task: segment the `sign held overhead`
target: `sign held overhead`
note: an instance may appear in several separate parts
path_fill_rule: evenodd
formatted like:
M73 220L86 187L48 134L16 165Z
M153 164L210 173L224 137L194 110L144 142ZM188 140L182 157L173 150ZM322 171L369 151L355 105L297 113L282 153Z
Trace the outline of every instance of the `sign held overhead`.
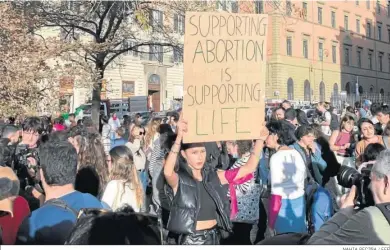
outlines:
M260 128L264 122L265 102L265 85L267 46L267 25L268 15L242 14L187 12L184 49L184 80L183 113L184 117L189 123L189 130L184 139L184 143L197 142L255 139L260 136Z

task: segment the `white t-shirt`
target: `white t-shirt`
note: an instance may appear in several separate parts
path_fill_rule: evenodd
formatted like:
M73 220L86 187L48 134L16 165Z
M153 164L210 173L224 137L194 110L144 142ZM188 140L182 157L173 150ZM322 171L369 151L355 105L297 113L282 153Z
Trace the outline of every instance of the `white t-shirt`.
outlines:
M134 188L128 183L127 182L124 186L124 181L118 180L111 180L107 185L103 195L102 200L104 202L111 207L114 212L125 205L129 205L133 208L135 212L139 212L141 208L141 207L137 205L136 194L135 188Z
M331 130L329 125L325 126L321 126L322 131L325 135L330 136L331 134ZM326 111L324 115L325 119L325 121L329 123L330 125L331 119L331 115L329 111Z
M284 199L293 199L298 198L304 195L304 189L306 174L306 167L302 157L299 152L294 149L289 150L280 150L271 156L270 163L271 194L276 195L280 195Z

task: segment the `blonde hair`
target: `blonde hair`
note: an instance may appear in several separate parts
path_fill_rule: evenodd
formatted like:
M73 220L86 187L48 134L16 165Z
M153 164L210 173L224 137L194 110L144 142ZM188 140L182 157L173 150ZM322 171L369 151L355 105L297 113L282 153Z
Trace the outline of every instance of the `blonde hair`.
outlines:
M157 118L154 118L154 119L150 121L148 125L146 130L145 141L145 148L148 148L151 144L153 139L155 135L158 131L158 129L161 124L161 119Z
M120 195L121 199L123 195L125 190L125 185L128 184L132 190L135 190L137 206L141 208L144 203L144 193L141 182L139 178L138 173L135 167L132 154L129 148L125 146L120 146L113 148L110 152L111 159L112 165L112 169L110 175L110 180L124 180L123 187L123 191Z

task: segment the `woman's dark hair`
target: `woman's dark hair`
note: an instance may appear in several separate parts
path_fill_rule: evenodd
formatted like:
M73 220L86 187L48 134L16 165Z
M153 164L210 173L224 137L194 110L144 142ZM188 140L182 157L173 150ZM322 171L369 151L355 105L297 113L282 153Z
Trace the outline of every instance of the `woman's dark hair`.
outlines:
M238 154L240 157L249 152L251 152L251 151L253 144L252 140L238 140L236 142L238 149Z
M203 143L182 143L181 149L185 151L186 150L192 148L201 147L205 147L205 144Z
M157 217L141 213L135 213L130 207L126 207L116 212L111 212L98 210L92 211L80 218L78 220L65 243L67 245L160 245L161 243L158 227L158 221Z
M300 125L309 125L309 123L305 112L300 109L296 109L297 116L297 120Z
M295 130L295 135L298 140L301 140L302 137L307 135L309 134L313 134L315 137L315 132L313 128L309 125L303 125L299 127L298 127L296 131Z
M366 118L361 118L358 122L358 127L361 132L361 127L363 123L370 123L373 127L374 125L373 123L370 119Z
M99 178L99 182L98 193L94 193L90 192L93 196L99 197L103 192L108 181L108 168L106 159L106 155L104 151L104 147L100 135L96 133L89 133L85 138L82 137L84 142L80 145L79 156L79 163L78 161L79 166L78 170L80 171L82 168L92 166L96 172Z
M159 130L160 135L166 133L173 134L172 127L168 124L160 124L159 128L158 132Z
M385 150L385 148L382 144L378 143L372 143L374 144L369 144L364 151L363 156L362 155L363 162L367 162L376 160L376 159L383 150Z
M276 134L278 137L278 144L283 145L289 145L295 142L295 141L292 135L291 134L290 129L286 121L272 121L266 125L268 129L270 134Z

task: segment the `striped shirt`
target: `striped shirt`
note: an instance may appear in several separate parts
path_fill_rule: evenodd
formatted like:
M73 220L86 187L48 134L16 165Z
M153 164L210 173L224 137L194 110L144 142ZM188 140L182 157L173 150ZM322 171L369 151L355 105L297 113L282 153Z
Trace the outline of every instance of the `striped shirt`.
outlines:
M234 186L236 190L237 196L244 195L250 188L252 181L251 179L250 181L248 181L239 185L236 185ZM236 162L228 169L234 169L239 168L243 166L247 163L249 159L251 154L249 153L245 153L241 158L236 160ZM228 193L228 197L230 197L230 190ZM254 177L253 181L255 179Z

